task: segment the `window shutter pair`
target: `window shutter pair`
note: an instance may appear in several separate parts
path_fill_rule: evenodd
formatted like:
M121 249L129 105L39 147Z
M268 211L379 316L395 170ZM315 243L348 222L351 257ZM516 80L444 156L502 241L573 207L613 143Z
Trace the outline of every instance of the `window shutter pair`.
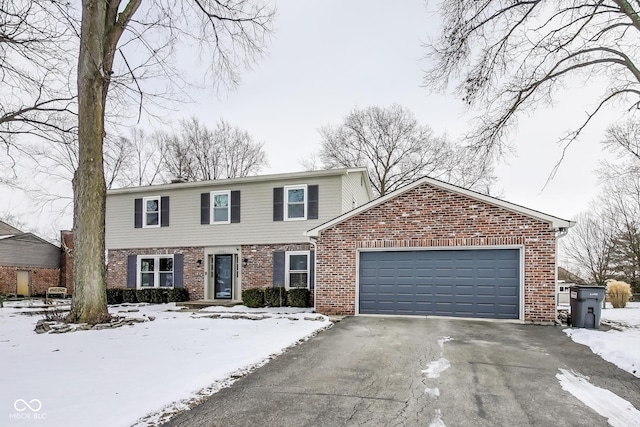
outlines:
M306 205L307 213L307 219L318 219L318 213L319 185L309 185L307 188L307 201ZM278 187L273 189L273 221L284 221L284 187Z
M160 198L160 227L168 227L169 225L170 212L169 205L169 196L164 196ZM143 198L138 198L134 200L134 228L143 228L143 218L144 214L143 205Z
M174 288L183 288L183 274L184 254L173 254L173 262ZM137 255L129 255L127 261L127 280L126 284L127 288L136 288L137 282Z
M273 254L273 280L272 278L273 287L285 287L285 259L286 253L283 251L275 251ZM310 251L309 258L309 286L312 291L314 289L315 281L315 260L314 251Z
M231 191L230 210L230 223L240 223L240 214L241 200L240 191ZM210 193L201 193L201 224L210 224L210 214L211 204L210 202L211 198Z

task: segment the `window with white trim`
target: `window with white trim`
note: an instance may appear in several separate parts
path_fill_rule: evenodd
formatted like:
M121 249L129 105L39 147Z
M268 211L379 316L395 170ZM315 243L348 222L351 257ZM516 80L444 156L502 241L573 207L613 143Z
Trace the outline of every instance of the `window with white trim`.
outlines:
M174 287L173 255L140 255L138 258L138 277L137 288L170 288Z
M226 224L230 223L230 210L231 200L230 191L217 191L215 192L211 192L211 213L210 224Z
M310 263L310 251L292 251L290 252L286 252L285 261L285 286L287 289L302 288L309 289Z
M143 198L143 227L147 228L154 227L160 227L160 217L161 213L160 208L160 196L155 196L153 197L147 197Z
M307 199L307 185L300 185L296 186L284 186L284 220L306 220L307 216L307 209L306 205Z

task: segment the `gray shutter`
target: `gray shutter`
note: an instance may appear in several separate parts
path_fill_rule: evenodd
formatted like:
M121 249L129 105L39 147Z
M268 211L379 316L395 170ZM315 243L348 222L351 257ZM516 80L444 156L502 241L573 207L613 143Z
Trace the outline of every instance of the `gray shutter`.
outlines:
M309 260L309 286L311 290L313 290L315 285L315 260L314 251L310 251Z
M210 222L210 193L201 193L201 224L209 224Z
M127 280L126 284L127 288L136 288L137 278L137 255L129 255L127 259Z
M162 196L160 202L160 211L161 227L168 227L169 225L169 197L167 196Z
M142 228L142 217L143 213L142 211L143 205L142 201L143 202L142 198L139 198L134 200L134 227L137 228Z
M318 200L319 192L318 185L309 185L307 193L308 198L307 205L308 210L307 219L318 219Z
M274 251L273 254L273 287L285 287L285 251Z
M230 208L231 212L231 216L230 223L240 223L240 191L231 191L231 203Z
M174 288L183 288L183 276L184 254L174 254L173 261L174 283Z
M283 221L283 214L284 208L283 201L284 187L278 187L273 189L273 221Z

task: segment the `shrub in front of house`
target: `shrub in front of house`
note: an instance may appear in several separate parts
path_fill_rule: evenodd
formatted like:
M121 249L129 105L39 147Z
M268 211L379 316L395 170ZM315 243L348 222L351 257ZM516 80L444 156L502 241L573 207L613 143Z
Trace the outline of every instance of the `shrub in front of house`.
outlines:
M106 290L107 305L111 305L120 304L124 302L123 295L123 289L117 288L111 288Z
M296 307L310 307L310 298L311 292L307 289L290 289L288 292L288 302L289 306Z
M614 308L624 308L629 300L632 296L631 286L625 282L621 281L612 281L607 284L606 289L606 296L608 301L612 304Z
M264 289L264 298L266 306L275 307L281 307L287 305L287 290L283 287L273 287Z
M264 298L264 293L262 289L254 288L250 289L242 290L242 301L245 306L252 308L257 308L264 307L265 303Z
M147 303L159 304L167 302L167 290L159 288L149 288L147 289L138 289L136 293L138 302Z
M167 290L167 301L170 302L182 302L189 301L189 294L187 289L185 288L173 288Z
M138 303L137 294L137 290L135 289L128 288L122 290L123 300L124 303Z

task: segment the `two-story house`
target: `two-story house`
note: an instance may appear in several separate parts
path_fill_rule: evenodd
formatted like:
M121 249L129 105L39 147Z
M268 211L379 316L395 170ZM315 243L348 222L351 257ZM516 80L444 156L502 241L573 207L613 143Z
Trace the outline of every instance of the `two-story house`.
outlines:
M354 168L291 173L108 190L106 206L106 243L108 262L107 287L114 288L186 287L192 300L240 300L242 289L276 286L314 289L314 250L305 232L370 201L373 196L366 168Z

